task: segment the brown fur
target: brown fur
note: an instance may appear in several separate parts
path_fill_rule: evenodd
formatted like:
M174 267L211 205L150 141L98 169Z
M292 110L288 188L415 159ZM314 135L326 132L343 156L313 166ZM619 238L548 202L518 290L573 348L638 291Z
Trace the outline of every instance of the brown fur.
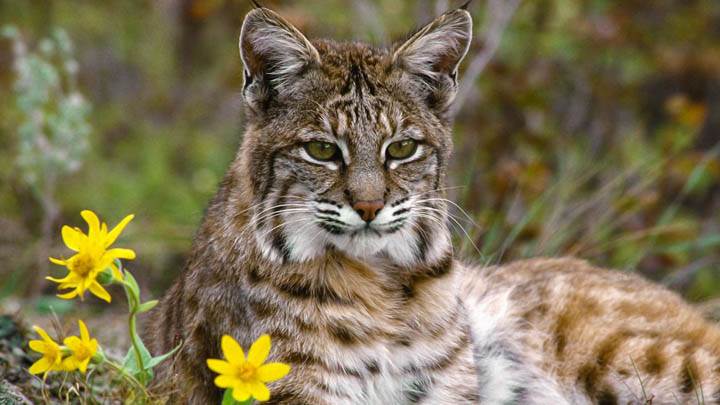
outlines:
M442 187L452 146L447 110L457 89L456 70L470 42L471 17L464 9L447 12L393 49L377 49L364 44L311 41L269 9L255 9L245 20L240 46L245 68L248 123L243 143L197 233L187 267L164 297L151 324L155 354L182 344L180 351L158 375L159 386L172 387L170 403L217 404L221 395L204 360L220 357L220 336L230 334L246 347L263 332L273 337L272 359L292 364L290 375L270 385L273 404L556 403L642 403L642 389L659 404L674 398L690 402L701 389L708 400L720 400L720 334L674 294L631 275L594 268L585 262L569 259L540 259L481 269L465 268L454 260L448 236L446 206ZM398 226L353 228L360 220L349 207L358 201L382 201L381 214L397 219ZM415 137L420 145L412 159L396 162L382 154L384 145L399 137ZM304 154L304 144L318 140L342 146L342 155L329 162L314 161Z
M719 400L720 380L720 331L675 294L633 275L596 268L583 261L572 259L534 259L486 269L471 275L466 284L466 294L487 294L489 290L511 290L512 312L525 331L516 336L522 340L522 346L536 353L544 370L553 375L570 394L575 390L590 397L596 403L617 403L609 399L635 397L640 404L653 397L653 403L692 403L702 394L707 404Z

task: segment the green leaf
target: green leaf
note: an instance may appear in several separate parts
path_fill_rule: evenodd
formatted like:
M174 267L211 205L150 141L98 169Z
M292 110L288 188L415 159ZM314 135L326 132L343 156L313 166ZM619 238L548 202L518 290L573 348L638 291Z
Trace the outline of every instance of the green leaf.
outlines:
M138 343L138 347L145 370L140 370L137 364L137 360L134 348L131 345L123 361L123 368L142 382L149 382L154 376L152 369L147 368L147 364L152 360L152 356L138 335L136 334L136 339Z
M133 293L128 285L123 282L123 287L126 294L127 302L128 302L129 312L132 313L136 312L137 305L137 299L133 294Z
M234 405L237 403L236 402L232 396L232 389L226 389L224 393L224 394L221 405Z
M137 312L137 308L140 303L140 291L139 286L137 282L130 272L126 270L124 273L125 279L124 277L123 286L127 297L129 308L131 313Z
M225 390L221 405L250 405L254 402L252 397L245 401L241 402L236 401L232 396L232 389L229 388Z
M148 361L145 364L146 369L151 369L166 359L170 357L179 350L182 345L182 343L174 348L170 351L164 354L159 356L153 357Z
M176 353L183 344L177 346L167 353L154 357L153 358L139 336L137 338L140 352L142 357L144 370L140 370L138 369L135 351L131 345L123 361L123 369L143 383L149 382L154 376L153 368Z
M139 313L143 313L149 311L155 307L158 303L160 301L156 300L152 300L144 303L138 306L137 311Z
M140 289L138 283L129 271L125 270L125 281L124 285L132 292L135 297L139 298L140 296Z

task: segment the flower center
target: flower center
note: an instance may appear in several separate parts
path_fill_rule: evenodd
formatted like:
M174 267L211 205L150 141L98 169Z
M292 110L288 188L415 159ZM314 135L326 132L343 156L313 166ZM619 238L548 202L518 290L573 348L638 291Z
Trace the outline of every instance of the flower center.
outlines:
M81 345L83 346L78 347L74 354L76 355L74 356L80 360L84 360L90 357L91 357L90 351L84 346L86 345Z
M237 378L241 380L246 381L253 380L256 372L256 368L251 364L247 363L238 368L236 374Z
M95 266L95 262L94 258L90 255L86 254L81 254L72 261L69 265L72 271L80 276L85 277L93 270Z
M61 358L62 354L59 348L58 348L53 345L48 344L47 346L46 344L46 350L44 354L44 356L52 360L53 361L60 361L57 359Z

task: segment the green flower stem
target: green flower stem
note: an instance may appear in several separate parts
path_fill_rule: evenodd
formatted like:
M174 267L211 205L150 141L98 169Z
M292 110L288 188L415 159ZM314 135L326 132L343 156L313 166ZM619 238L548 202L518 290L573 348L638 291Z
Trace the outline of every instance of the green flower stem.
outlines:
M134 309L132 306L129 317L129 329L131 341L132 346L135 353L137 365L139 370L145 370L139 344L137 340L136 315L137 313L135 309L137 305L134 306ZM138 299L139 302L139 296Z
M139 370L144 373L145 367L143 360L141 349L140 350L141 344L138 340L137 327L137 315L140 304L139 290L136 285L131 284L129 280L132 276L122 267L122 263L118 260L115 261L121 274L125 275L124 280L118 280L113 277L113 282L116 282L122 285L127 295L129 310L128 325L130 338L132 347L135 354L136 364Z

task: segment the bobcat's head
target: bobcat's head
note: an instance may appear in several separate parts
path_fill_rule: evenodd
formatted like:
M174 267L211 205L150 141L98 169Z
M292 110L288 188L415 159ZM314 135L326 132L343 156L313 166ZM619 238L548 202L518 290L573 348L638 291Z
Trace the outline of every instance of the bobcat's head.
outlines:
M242 175L249 177L253 202L251 217L256 239L264 255L272 260L298 262L310 260L333 249L363 260L385 257L402 266L434 262L446 257L451 250L442 188L452 145L448 109L457 89L457 69L471 42L472 19L464 8L448 12L413 34L407 41L390 49L375 48L361 43L341 43L325 40L310 41L298 30L274 12L258 7L245 17L239 44L245 75L244 94L249 122L241 150Z

